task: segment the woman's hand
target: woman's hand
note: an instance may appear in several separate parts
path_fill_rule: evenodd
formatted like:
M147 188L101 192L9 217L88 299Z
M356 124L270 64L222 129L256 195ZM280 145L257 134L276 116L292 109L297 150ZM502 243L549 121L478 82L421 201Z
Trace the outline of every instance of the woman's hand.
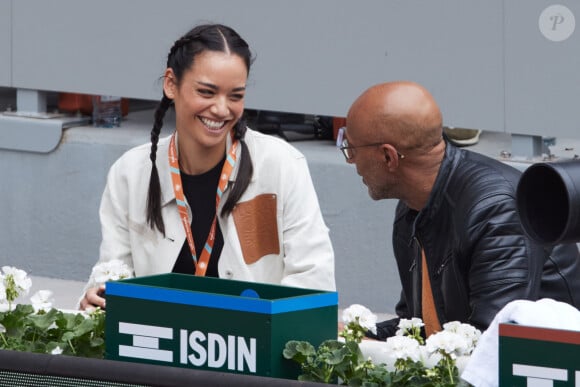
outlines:
M102 285L88 289L80 303L80 310L90 310L99 307L104 310L106 306L106 301L104 297L105 291L105 286L103 283Z

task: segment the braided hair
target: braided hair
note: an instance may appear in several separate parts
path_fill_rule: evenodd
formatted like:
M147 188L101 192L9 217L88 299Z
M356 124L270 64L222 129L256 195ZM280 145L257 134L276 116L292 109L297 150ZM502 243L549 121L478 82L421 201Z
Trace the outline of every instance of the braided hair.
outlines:
M212 51L225 52L229 51L243 59L249 74L252 58L248 44L232 28L219 24L203 24L195 27L176 41L171 48L167 60L167 67L172 69L177 85L181 82L183 74L192 66L197 55L208 50ZM161 189L158 171L156 165L157 146L161 129L163 125L163 120L168 109L173 105L173 101L164 94L154 113L154 122L151 134L151 145L150 158L152 165L147 202L147 222L152 229L156 228L165 235L165 228L161 213ZM241 151L238 174L228 197L222 208L221 216L229 215L237 202L245 191L252 177L253 169L249 151L244 139L247 128L243 117L234 125L234 138L240 141Z

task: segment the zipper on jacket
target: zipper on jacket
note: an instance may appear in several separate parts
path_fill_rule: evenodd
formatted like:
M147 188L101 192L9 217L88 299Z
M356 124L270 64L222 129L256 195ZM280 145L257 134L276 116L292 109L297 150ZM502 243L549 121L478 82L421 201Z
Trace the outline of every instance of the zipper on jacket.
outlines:
M440 277L442 273L453 260L456 255L455 249L446 253L445 257L442 262L438 267L434 274L436 278Z
M439 276L440 276L442 272L450 261L452 259L448 257L448 259L447 257L443 263L439 266L436 272L436 275Z

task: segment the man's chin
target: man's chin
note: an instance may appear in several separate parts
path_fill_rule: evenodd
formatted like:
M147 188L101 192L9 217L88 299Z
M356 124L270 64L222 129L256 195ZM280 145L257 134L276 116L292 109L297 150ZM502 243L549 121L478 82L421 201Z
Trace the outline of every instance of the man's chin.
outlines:
M368 194L372 200L373 199L374 201L378 201L386 199L391 199L394 197L387 194L389 193L382 191L378 192L373 190L369 187L368 188Z
M372 200L373 200L377 201L381 199L378 195L371 190L369 186L368 189L368 194Z

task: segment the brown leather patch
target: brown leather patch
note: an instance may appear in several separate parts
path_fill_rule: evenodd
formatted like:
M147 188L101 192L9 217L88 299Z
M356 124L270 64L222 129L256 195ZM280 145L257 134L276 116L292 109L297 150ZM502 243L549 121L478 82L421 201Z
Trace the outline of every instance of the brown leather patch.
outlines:
M268 254L280 254L277 224L277 198L275 194L262 194L249 201L238 203L232 212L242 250L244 261L248 264L252 264Z

